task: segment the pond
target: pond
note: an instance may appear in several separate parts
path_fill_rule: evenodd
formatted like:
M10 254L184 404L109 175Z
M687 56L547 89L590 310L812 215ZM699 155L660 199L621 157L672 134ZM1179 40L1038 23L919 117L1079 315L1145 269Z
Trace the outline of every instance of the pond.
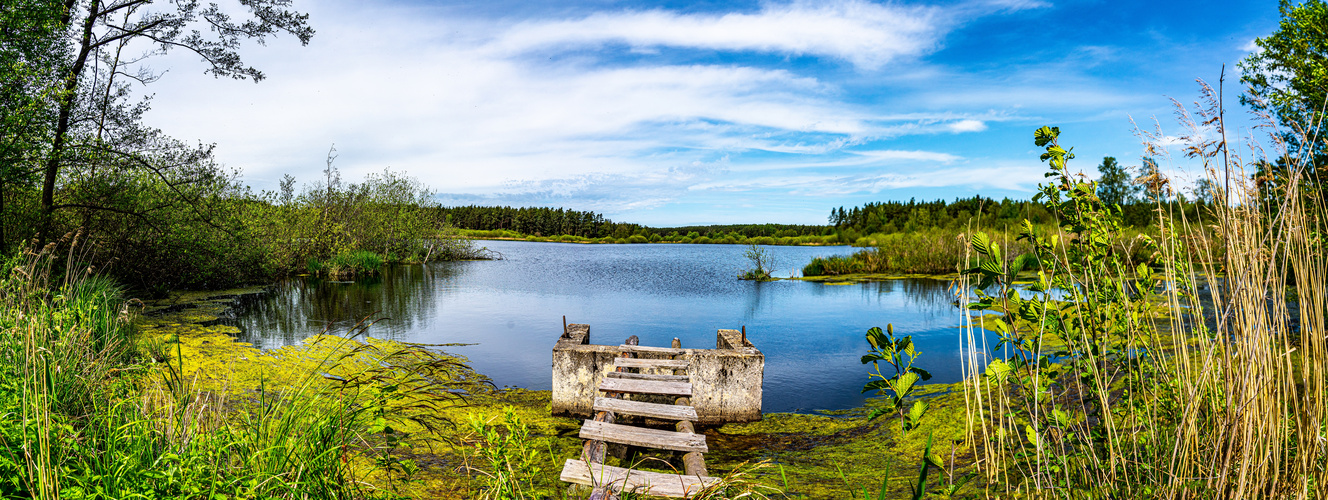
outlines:
M922 355L917 364L933 373L932 383L951 383L960 380L959 308L955 308L947 280L904 279L864 284L832 285L799 281L752 282L735 279L749 264L740 245L641 244L631 245L487 241L477 242L504 255L502 260L395 266L378 277L346 283L312 278L289 280L244 307L231 324L240 327L243 339L266 349L294 343L326 329L343 334L361 318L382 318L368 330L372 337L436 344L467 343L443 349L467 356L476 370L492 378L497 385L543 390L551 387L551 350L562 329L562 321L591 324L591 342L617 345L630 335L638 335L642 345L667 346L677 336L685 347L714 348L717 329L746 327L749 339L766 355L763 407L768 412L844 409L861 405L866 397L859 392L869 369L858 360L868 347L863 334L871 327L893 323L897 334L912 335ZM773 255L777 276L787 276L814 257L852 253L849 247L773 247L765 247Z

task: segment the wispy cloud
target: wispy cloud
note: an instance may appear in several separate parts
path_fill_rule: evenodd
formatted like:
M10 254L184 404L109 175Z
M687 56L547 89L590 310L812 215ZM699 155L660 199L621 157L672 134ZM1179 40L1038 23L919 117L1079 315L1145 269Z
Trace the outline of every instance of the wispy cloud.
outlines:
M988 17L1021 16L1020 23L1066 8L1035 0L959 0L941 3L857 0L771 0L748 9L668 9L632 2L570 4L564 8L509 13L447 3L375 3L329 0L308 5L319 35L307 49L283 41L245 51L246 58L270 77L258 86L201 76L195 60L181 52L155 63L172 71L150 90L157 95L151 121L176 137L218 142L222 161L243 168L250 183L270 189L284 172L306 181L316 177L328 145L336 142L348 179L388 166L414 174L454 203L548 204L621 213L704 211L722 197L747 196L754 214L786 213L776 200L792 195L812 206L852 204L882 193L904 196L953 188L1028 192L1041 178L1041 168L1014 160L1035 157L1027 140L1007 148L1016 129L1050 123L1121 121L1151 99L1165 107L1158 93L1112 84L1098 74L1137 58L1110 40L1058 44L1059 50L987 60L956 60L945 51L960 32ZM976 32L980 49L1003 42ZM808 220L823 220L818 207Z
M530 21L515 25L489 44L488 48L510 54L564 50L570 47L596 47L608 44L623 44L638 50L666 47L729 51L748 51L825 57L846 61L865 69L877 69L895 59L920 55L933 50L948 27L948 19L935 7L880 4L859 0L810 1L799 0L788 4L766 3L755 13L685 14L663 10L632 11L597 13L579 19Z

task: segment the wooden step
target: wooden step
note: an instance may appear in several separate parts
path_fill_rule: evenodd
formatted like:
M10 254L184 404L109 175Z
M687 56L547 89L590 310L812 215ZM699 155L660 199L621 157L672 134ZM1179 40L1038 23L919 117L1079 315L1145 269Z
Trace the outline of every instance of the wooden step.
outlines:
M623 344L618 347L624 352L637 352L654 353L676 355L681 355L686 353L685 349L677 348L672 348L648 346L640 346Z
M604 378L598 387L600 391L635 394L649 394L679 396L692 396L692 386L689 382L646 380L618 378Z
M591 486L610 485L615 491L632 491L645 495L676 498L688 498L696 494L706 486L718 480L717 478L632 470L573 459L567 459L561 473L561 481Z
M628 368L660 368L683 369L688 368L689 364L686 360L656 359L623 358L615 358L614 363L615 367Z
M687 452L708 452L705 434L698 434L660 430L589 420L585 420L579 434L579 438L610 442L642 447Z
M593 402L593 411L610 411L616 414L623 414L632 415L676 421L697 421L698 417L694 408L689 406L661 404L610 398L597 397Z
M668 381L681 381L685 382L690 380L688 375L671 375L649 374L644 374L624 372L615 372L607 372L607 377L629 379L651 380Z

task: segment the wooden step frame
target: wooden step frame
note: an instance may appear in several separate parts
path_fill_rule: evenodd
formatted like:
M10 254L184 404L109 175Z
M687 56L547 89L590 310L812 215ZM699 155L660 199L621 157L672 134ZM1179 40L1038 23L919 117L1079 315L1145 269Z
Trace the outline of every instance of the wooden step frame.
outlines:
M642 447L677 451L707 453L706 435L654 429L589 420L585 420L580 430L579 438L602 441Z
M618 368L656 368L679 369L684 369L688 368L690 363L684 360L662 359L625 358L620 357L614 359L614 366Z
M598 389L605 392L633 394L647 394L673 396L683 396L690 397L694 391L690 382L649 380L622 378L606 378L602 379Z
M651 374L647 374L623 372L609 372L605 375L610 378L636 379L643 380L673 381L690 382L690 377L686 375Z
M697 421L698 417L694 407L669 404L662 404L613 398L596 397L592 406L595 411L610 411L620 415L630 415L674 421Z
M718 478L626 469L573 459L567 459L560 475L561 481L596 487L607 487L615 491L630 491L640 494L654 496L680 498L689 498L698 493L710 484L719 481Z

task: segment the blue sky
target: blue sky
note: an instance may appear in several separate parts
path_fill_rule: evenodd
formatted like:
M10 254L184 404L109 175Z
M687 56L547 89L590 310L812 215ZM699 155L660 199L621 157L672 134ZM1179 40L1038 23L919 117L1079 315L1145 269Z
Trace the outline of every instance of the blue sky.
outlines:
M1176 133L1170 97L1189 103L1198 97L1196 77L1216 84L1222 64L1228 65L1228 105L1237 109L1238 63L1252 48L1251 40L1272 32L1278 21L1276 2L966 0L939 2L876 2L864 0L717 2L349 1L297 2L318 32L308 48L285 38L245 49L244 57L269 75L258 85L204 76L199 62L179 53L155 63L167 76L150 88L156 99L149 121L177 138L218 143L218 157L258 189L272 189L285 172L304 182L317 179L329 146L335 142L344 178L353 179L388 166L423 179L448 204L547 205L602 212L611 219L660 226L700 223L822 223L831 208L873 201L983 196L1028 198L1043 178L1031 132L1041 124L1060 125L1063 144L1075 147L1077 168L1093 173L1104 155L1137 166L1142 150L1131 120L1152 130L1155 116L1167 134ZM1194 175L1181 160L1162 159L1183 187Z

